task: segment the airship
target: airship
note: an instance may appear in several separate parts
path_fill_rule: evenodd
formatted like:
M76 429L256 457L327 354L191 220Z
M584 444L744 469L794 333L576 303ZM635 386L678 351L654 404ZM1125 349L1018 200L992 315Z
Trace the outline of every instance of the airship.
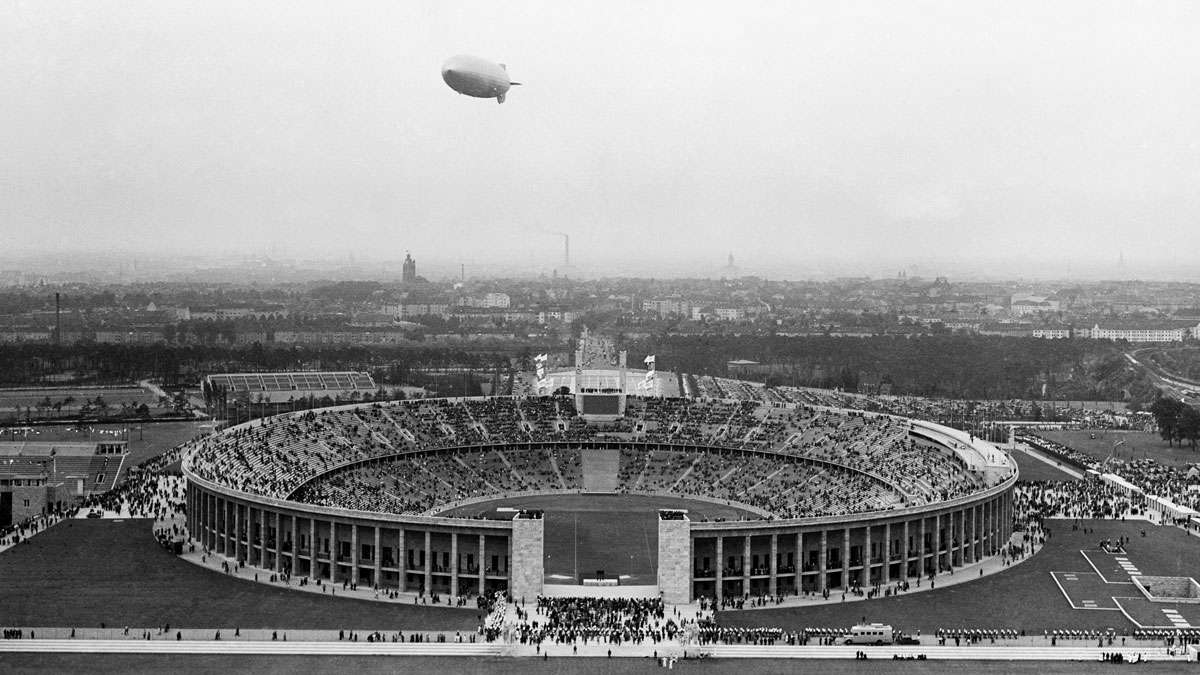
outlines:
M478 57L466 55L458 55L447 60L442 67L442 76L447 85L461 94L482 98L495 98L499 103L503 103L510 86L522 84L510 81L505 64L497 64Z

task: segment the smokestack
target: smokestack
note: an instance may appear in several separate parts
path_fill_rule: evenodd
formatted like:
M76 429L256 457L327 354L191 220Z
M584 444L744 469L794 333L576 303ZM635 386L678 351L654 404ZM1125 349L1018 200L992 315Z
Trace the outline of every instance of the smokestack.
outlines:
M569 268L570 264L569 235L564 234L564 266Z
M61 314L60 293L55 291L56 315L55 345L61 345Z

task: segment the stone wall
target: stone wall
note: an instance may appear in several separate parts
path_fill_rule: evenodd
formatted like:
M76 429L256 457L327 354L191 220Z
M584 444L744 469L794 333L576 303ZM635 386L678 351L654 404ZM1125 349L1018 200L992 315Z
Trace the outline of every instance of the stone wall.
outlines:
M690 521L684 516L678 519L658 519L658 543L657 580L664 602L668 604L685 604L691 602L691 552Z
M510 594L519 601L523 598L528 602L534 602L537 595L542 593L544 578L544 520L540 517L528 517L516 516L512 523L510 575Z

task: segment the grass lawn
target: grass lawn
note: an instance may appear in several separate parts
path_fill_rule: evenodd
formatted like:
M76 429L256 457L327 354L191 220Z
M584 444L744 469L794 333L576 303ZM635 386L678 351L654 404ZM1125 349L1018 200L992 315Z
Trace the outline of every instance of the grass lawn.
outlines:
M393 630L412 628L431 630L474 630L478 625L476 610L402 605L313 595L229 577L188 563L164 551L152 540L150 520L70 520L0 554L0 621L5 625L48 626L160 626L168 623L179 628L226 626L247 628Z
M1050 575L1050 571L1093 571L1079 551L1095 547L1101 538L1133 537L1129 549L1142 572L1200 577L1200 540L1177 529L1149 526L1143 521L1085 521L1088 528L1096 528L1093 535L1071 530L1070 520L1049 520L1052 535L1046 547L1034 557L1007 570L971 582L936 590L859 602L839 603L807 608L770 609L720 613L721 624L744 626L779 626L789 629L811 627L847 627L863 620L889 623L899 630L918 630L927 635L940 627L1009 628L1034 632L1063 628L1132 630L1134 626L1120 612L1073 610ZM1144 528L1148 537L1139 537Z
M604 570L607 577L622 576L621 583L632 585L656 584L657 526L657 510L662 508L685 509L693 519L737 518L745 512L735 508L679 498L632 495L589 495L563 495L495 500L451 510L446 514L512 518L512 513L497 513L497 507L539 508L545 510L544 535L545 569L547 583L576 583L580 575L591 577L598 570Z
M1193 450L1188 447L1168 446L1167 442L1162 440L1157 433L1137 431L1071 430L1045 430L1032 432L1042 437L1061 443L1100 460L1106 459L1113 451L1113 444L1118 441L1125 441L1124 445L1117 447L1115 457L1124 460L1149 458L1168 466L1188 465L1200 462L1200 450Z
M1018 464L1020 481L1045 481L1078 480L1077 478L1021 451L1016 451L1011 454Z
M157 397L149 391L137 386L121 387L75 388L37 388L0 390L0 412L21 411L28 407L34 408L33 414L36 419L42 415L36 408L37 404L48 398L52 403L65 401L68 396L74 399L65 409L76 410L86 401L100 397L111 407L118 408L124 403L136 405L145 404L153 408L157 403Z

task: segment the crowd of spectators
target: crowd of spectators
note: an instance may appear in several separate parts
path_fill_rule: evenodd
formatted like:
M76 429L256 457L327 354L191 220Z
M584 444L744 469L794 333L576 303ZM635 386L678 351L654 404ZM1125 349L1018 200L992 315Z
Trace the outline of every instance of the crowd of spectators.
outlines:
M909 438L908 422L894 417L813 408L807 405L768 406L752 401L707 401L681 398L629 397L625 417L617 423L589 424L578 413L570 396L520 398L428 399L309 411L265 419L193 442L188 448L187 465L200 477L226 487L277 498L298 498L312 503L365 510L416 514L464 500L532 491L579 490L584 482L580 451L569 449L572 441L611 439L635 442L622 451L618 474L621 491L684 494L749 505L783 518L886 510L955 498L986 487L984 476L968 469L955 453L922 446ZM555 450L533 448L529 443L561 441Z

